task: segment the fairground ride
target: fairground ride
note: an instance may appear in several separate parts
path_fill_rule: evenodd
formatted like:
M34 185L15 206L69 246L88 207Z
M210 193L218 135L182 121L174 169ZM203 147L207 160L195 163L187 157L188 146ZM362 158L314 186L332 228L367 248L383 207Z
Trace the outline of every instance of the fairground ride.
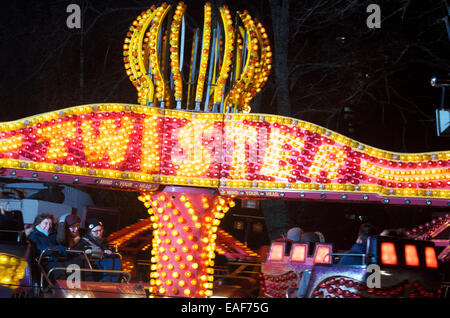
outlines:
M267 114L250 114L250 102L263 88L271 71L272 53L267 32L261 23L246 11L237 13L234 18L226 5L216 10L208 2L204 7L203 28L187 28L186 5L181 2L176 6L165 4L145 10L135 19L125 38L123 57L126 72L138 93L138 104L96 104L73 107L0 124L0 164L2 177L141 192L140 199L148 210L153 231L151 277L152 293L162 296L187 297L207 297L212 295L216 240L221 220L234 203L235 197L263 200L337 200L345 202L380 202L384 204L450 206L450 151L426 153L396 153L366 145L323 127L297 119Z

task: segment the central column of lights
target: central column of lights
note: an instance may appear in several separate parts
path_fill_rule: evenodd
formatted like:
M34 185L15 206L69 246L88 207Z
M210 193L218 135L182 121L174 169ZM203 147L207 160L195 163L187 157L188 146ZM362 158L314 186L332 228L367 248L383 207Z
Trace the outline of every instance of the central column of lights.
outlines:
M200 63L198 79L197 84L196 94L195 98L196 104L201 104L203 97L204 86L206 78L206 74L207 70L210 51L211 33L211 17L212 13L211 6L208 2L204 8L204 17L203 38L201 55L200 59Z
M145 63L146 59L144 59L145 54L150 54L151 48L149 48L150 32L146 33L144 32L153 20L156 12L156 6L152 6L150 9L143 13L134 21L127 34L123 48L124 50L124 60L126 72L131 82L136 88L138 92L138 104L145 105L149 102L153 103L154 99L154 85L147 71L149 62ZM143 43L147 48L145 53L143 49Z
M153 231L151 276L152 294L158 297L191 297L200 298L212 296L215 250L216 233L222 219L229 208L234 206L234 201L230 198L218 196L215 191L208 190L203 193L195 193L186 188L179 188L175 191L165 191L157 193L143 193L139 198L149 210L153 224Z

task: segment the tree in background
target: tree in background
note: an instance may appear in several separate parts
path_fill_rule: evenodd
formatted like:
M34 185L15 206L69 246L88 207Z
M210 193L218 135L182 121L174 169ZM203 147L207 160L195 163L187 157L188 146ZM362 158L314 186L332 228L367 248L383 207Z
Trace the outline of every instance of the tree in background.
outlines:
M272 103L262 105L262 110L269 113L276 109L277 114L294 117L320 125L367 144L387 150L403 152L422 152L448 149L448 143L436 136L434 110L438 106L439 92L430 87L429 82L432 75L450 73L449 40L442 18L450 13L447 1L376 1L381 9L381 28L370 29L366 22L370 14L366 8L374 1L357 1L339 0L335 1L315 0L296 1L282 0L268 0L272 25L274 61L273 76L264 94L272 97ZM292 226L298 224L299 220L290 216L285 202L263 202L262 207L265 218L274 220L272 225L267 224L272 240ZM300 203L291 203L289 208L297 213L307 207ZM342 206L326 204L328 209L343 210Z
M448 141L436 136L434 110L439 105L440 93L428 85L431 75L450 73L449 41L442 18L449 14L447 1L443 0L376 0L381 9L381 29L367 28L367 6L375 1L347 0L326 1L322 0L213 0L213 6L228 4L232 12L246 9L261 21L270 34L273 51L273 70L265 89L255 100L253 107L254 111L294 117L314 123L378 148L402 152L422 152L448 149ZM10 1L2 4L0 40L3 44L0 62L0 93L2 97L3 122L76 105L104 102L136 103L136 94L123 69L123 41L131 23L140 12L159 2L150 0L79 0ZM295 223L288 215L285 202L267 202L262 205L271 237L277 237ZM81 4L83 15L83 29L68 30L66 7L73 3ZM190 22L201 21L203 1L186 0ZM289 209L296 209L298 205L289 203ZM120 191L115 191L114 197L122 195Z

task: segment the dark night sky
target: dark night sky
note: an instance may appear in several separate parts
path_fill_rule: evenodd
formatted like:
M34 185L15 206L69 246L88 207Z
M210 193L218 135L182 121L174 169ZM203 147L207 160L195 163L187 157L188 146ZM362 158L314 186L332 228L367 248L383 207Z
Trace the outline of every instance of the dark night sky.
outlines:
M292 71L290 78L293 116L331 129L364 143L386 150L404 152L424 152L450 149L449 138L436 136L434 111L440 104L441 90L429 86L431 75L450 73L450 43L442 19L447 13L443 1L397 1L291 1L289 61ZM81 38L80 32L66 28L66 7L71 3L81 3L81 1L33 0L29 1L10 1L2 3L0 37L2 48L0 55L0 87L2 122L82 104L107 102L136 103L136 92L125 74L122 59L122 47L126 32L136 16L155 2L139 0L84 0L84 34ZM245 8L261 20L273 39L270 11L268 0L238 1L226 1L233 11ZM378 30L368 30L365 22L368 15L364 8L370 3L379 3L382 9L382 27ZM277 89L273 74L262 96L261 112L276 113L273 96ZM201 21L202 1L187 1L188 14ZM316 209L313 203L309 206L302 204L292 210ZM344 118L344 106L351 109L351 119ZM410 224L424 220L429 216L429 210L423 218L410 219ZM353 213L341 204L341 215ZM311 10L315 3L324 3L321 7ZM366 208L354 206L353 210L363 210ZM80 68L82 56L84 68ZM349 121L354 130L349 130ZM421 216L422 209L416 209Z

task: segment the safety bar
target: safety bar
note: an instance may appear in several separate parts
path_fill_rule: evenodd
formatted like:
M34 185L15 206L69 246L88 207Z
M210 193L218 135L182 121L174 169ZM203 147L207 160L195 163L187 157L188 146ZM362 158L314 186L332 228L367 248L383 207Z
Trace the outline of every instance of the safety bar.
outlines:
M92 251L91 253L87 253L83 252L87 255L94 254L100 254L102 257L102 259L105 255L109 257L111 256L115 256L119 257L122 262L122 256L121 254L116 252L112 252L111 254L108 254L104 252Z
M21 236L26 232L23 230L0 230L0 233L17 233L17 242L20 242L21 240Z
M249 277L250 276L238 275L234 275L218 274L216 275L215 273L214 278L217 279L221 279L226 278L242 280L253 281L257 281L257 278Z
M76 269L82 272L92 272L103 273L118 274L123 275L127 277L126 283L128 284L131 278L131 275L127 272L125 271L109 270L89 269L85 269L81 268L80 269ZM48 273L49 277L53 271L59 270L62 270L67 271L67 268L63 267L55 267L51 269L50 269Z
M351 256L362 257L362 264L360 265L365 265L366 263L366 257L370 257L372 255L362 254L357 254L339 253L330 253L325 256Z
M82 254L87 262L88 265L91 270L92 268L92 266L87 256L84 251L78 250L74 250L68 249L65 251L69 254ZM38 262L39 265L41 265L41 261L44 255L47 251L53 251L58 252L58 249L54 248L45 248L41 253Z
M41 264L38 264L41 270L41 276L40 285L41 291L43 288L43 281L44 277L50 287L53 288L55 287L53 283L51 281L49 277L45 271L45 270Z

